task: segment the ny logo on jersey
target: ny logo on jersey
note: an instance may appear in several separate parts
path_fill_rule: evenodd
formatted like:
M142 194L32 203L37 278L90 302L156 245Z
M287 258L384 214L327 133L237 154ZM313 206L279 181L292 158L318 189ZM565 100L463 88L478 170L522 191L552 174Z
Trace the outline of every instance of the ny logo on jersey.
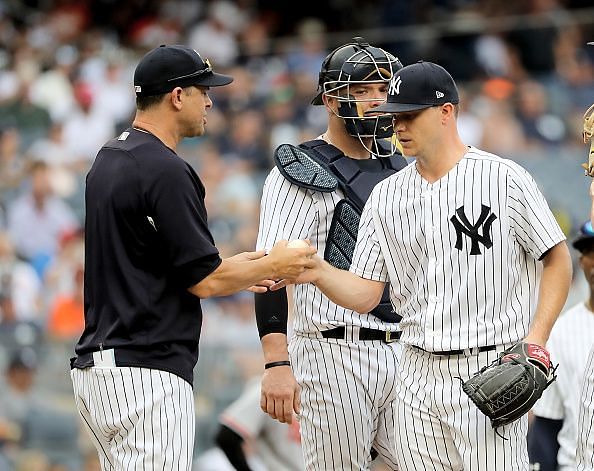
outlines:
M400 86L402 83L401 77L397 76L390 81L388 92L389 95L399 94L400 92Z
M449 219L453 223L457 236L455 248L462 251L462 233L471 238L471 248L470 255L481 255L479 243L483 244L487 249L492 246L491 233L491 227L497 216L490 212L491 208L483 204L481 206L481 213L475 224L471 224L465 214L463 205L456 209L456 214ZM482 227L482 235L478 232Z

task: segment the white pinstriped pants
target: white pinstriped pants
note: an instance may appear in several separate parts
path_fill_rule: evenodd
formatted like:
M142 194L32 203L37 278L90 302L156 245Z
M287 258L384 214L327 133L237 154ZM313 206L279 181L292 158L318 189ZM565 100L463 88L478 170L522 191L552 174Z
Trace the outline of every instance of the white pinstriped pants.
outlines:
M380 341L368 341L312 338L296 335L290 340L289 351L296 379L301 387L301 406L300 423L305 469L309 471L363 471L370 468L372 446L392 469L397 469L395 458L395 403L396 397L394 385L400 347L397 343L387 344Z
M578 430L576 458L578 471L590 471L594 470L594 349L592 349L589 355L582 386L579 408L578 423Z
M195 420L193 395L191 385L173 373L152 369L128 367L93 367L84 369L71 369L75 400L83 423L97 449L103 471L141 470L145 471L184 470L190 471L194 446Z
M409 346L403 346L400 362L399 374L396 378L398 394L397 441L398 461L401 471L443 470L462 471L517 471L528 470L529 465L526 439L528 423L527 415L508 425L497 429L505 440L495 434L488 419L472 402L462 390L462 383L457 377L467 380L482 367L493 361L505 347L472 355L440 356L421 351Z

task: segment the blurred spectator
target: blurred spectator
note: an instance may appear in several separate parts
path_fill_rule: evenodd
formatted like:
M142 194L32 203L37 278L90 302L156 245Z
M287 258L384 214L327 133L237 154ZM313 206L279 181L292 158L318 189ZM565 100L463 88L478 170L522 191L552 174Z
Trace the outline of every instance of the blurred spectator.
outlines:
M244 161L253 170L265 171L270 168L271 163L268 147L266 140L266 130L262 113L254 110L247 110L233 114L230 124L228 134L224 136L217 142L224 160L230 161L237 160Z
M326 32L326 28L324 24L320 19L314 18L305 18L297 25L298 41L294 47L288 51L286 59L289 73L303 78L306 83L311 83L314 91L318 80L320 65L324 60L327 54Z
M562 14L562 10L557 0L532 0L518 3L521 15L512 18L516 26L507 33L506 39L515 51L526 73L533 77L548 79L555 70L554 47L557 36L557 21Z
M533 148L541 147L543 144L554 145L558 145L563 143L566 136L567 132L564 122L556 115L549 112L547 92L543 85L535 81L529 80L525 80L517 86L517 99L518 103L517 112L517 117L521 125L527 141L527 145Z
M29 170L30 184L26 190L16 199L8 205L7 229L16 249L17 254L32 262L41 276L46 265L56 253L60 235L65 231L71 230L79 226L72 210L66 203L54 195L51 187L49 166L42 162L33 162Z
M133 88L131 85L132 77L127 75L127 71L123 66L120 59L114 57L107 60L104 77L96 83L95 100L95 110L99 115L103 116L108 120L116 124L121 128L123 123L128 123L135 109L135 97Z
M17 128L24 138L27 144L33 140L46 134L51 122L49 113L43 108L31 102L29 98L29 87L26 83L21 83L16 95L10 99L0 104L0 127L6 128L8 127Z
M0 417L3 417L23 428L30 410L39 405L39 398L34 388L34 385L38 362L37 353L31 348L23 348L14 352L8 363L5 373L5 385L3 392L0 396Z
M98 108L94 106L95 102L95 93L90 84L84 82L80 82L75 85L74 94L77 105L64 122L63 134L65 142L69 151L74 155L76 159L86 163L87 169L99 150L105 142L114 137L115 130L113 121L111 117L103 115Z
M72 230L63 232L59 239L59 246L57 254L48 265L44 275L43 281L45 290L45 305L52 305L58 296L69 297L76 291L76 273L83 267L84 261L84 232L81 227Z
M75 105L72 83L72 79L78 56L78 51L73 45L64 45L57 49L55 53L54 60L50 67L35 79L31 86L30 93L31 101L38 106L42 107L47 110L54 121L60 121L66 118Z
M40 326L44 323L40 317L42 285L36 272L30 264L17 258L11 241L7 233L0 232L0 324L13 324L19 322L32 322Z
M155 45L162 44L176 44L180 42L181 26L173 14L170 9L157 9L158 2L153 2L157 10L155 15L145 12L145 15L136 19L129 31L129 39L135 46L146 49L152 49Z
M226 0L214 0L208 7L206 18L189 31L188 40L188 45L195 49L199 49L205 58L209 58L215 67L221 68L233 65L239 54L239 49L236 34L240 32L245 22L245 16L236 3Z
M63 198L71 197L75 192L77 188L77 178L82 178L82 173L88 166L88 162L80 160L72 151L64 140L63 125L59 122L53 122L48 132L47 136L35 140L26 152L27 161L41 161L48 165L50 182L56 196Z
M21 136L19 130L14 127L9 127L4 129L0 129L0 199L4 204L15 196L16 190L20 184L25 172L25 160L21 152Z
M74 285L72 293L58 295L51 306L47 326L47 331L50 337L55 340L65 342L76 340L79 338L84 328L84 304L83 293L84 270L81 264L74 274Z

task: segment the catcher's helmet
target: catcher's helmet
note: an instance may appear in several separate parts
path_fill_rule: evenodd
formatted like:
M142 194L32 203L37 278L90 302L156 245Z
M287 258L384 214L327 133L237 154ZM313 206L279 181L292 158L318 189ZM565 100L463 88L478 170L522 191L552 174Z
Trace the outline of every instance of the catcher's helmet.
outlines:
M349 87L354 84L369 83L389 83L390 79L394 73L403 67L398 58L383 49L372 46L360 37L355 37L352 42L337 48L326 57L322 64L318 82L318 94L311 102L314 106L323 104L322 95L338 99L338 116L344 119L347 131L352 137L365 138L390 138L393 133L391 115L369 116L364 116L362 111L357 105L363 101L370 100L356 100L350 92Z

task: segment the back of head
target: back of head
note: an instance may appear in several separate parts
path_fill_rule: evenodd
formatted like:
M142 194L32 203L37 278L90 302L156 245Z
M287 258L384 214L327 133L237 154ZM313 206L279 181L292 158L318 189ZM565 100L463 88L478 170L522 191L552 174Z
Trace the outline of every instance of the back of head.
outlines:
M318 83L318 93L312 101L312 105L323 105L323 96L334 98L338 101L338 116L344 119L347 131L351 136L360 138L386 138L392 135L391 116L365 116L357 104L363 101L356 99L350 92L350 87L354 85L376 83L388 84L391 78L402 66L398 58L381 48L372 46L361 37L354 37L353 41L337 48L326 57L321 67Z

